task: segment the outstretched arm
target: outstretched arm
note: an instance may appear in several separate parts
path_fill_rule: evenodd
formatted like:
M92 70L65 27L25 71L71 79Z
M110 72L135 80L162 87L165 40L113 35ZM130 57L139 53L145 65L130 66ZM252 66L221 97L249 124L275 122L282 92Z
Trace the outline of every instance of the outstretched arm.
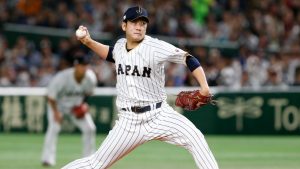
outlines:
M200 85L201 87L200 93L205 96L210 94L209 88L206 78L203 68L200 65L199 67L195 69L192 73L193 75L196 79Z
M98 42L92 39L87 28L83 26L79 26L78 30L79 29L80 29L86 32L85 36L81 37L78 37L77 35L77 39L82 43L88 47L92 50L103 59L106 60L106 59L108 55L109 50L109 46Z
M188 91L183 91L178 94L175 103L176 106L183 108L190 111L196 110L205 105L210 104L208 103L215 104L215 100L214 102L213 97L210 93L209 88L203 68L201 67L199 62L197 59L190 55L189 54L186 58L186 64L192 73L193 75L200 85L200 90Z
M210 93L209 88L206 77L204 71L199 62L196 58L190 55L189 54L186 58L186 63L188 67L192 73L193 75L200 85L201 88L200 93L205 96L209 95Z

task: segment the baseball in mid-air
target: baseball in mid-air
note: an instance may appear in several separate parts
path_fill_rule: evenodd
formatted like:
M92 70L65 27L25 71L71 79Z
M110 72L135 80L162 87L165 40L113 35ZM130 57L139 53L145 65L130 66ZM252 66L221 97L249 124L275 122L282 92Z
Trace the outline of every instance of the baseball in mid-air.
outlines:
M86 31L82 29L77 29L76 31L76 35L78 38L82 38L86 36Z

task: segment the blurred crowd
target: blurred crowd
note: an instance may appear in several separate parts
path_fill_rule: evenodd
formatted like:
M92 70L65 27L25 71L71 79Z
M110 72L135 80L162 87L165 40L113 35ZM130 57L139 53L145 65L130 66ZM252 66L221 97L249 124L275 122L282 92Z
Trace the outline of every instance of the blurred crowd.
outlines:
M148 26L147 33L153 36L159 35L182 38L200 39L207 43L219 42L226 43L234 42L238 44L237 52L231 53L221 48L215 48L208 46L195 45L191 46L182 45L178 46L196 57L204 68L210 86L249 87L272 86L295 86L300 85L300 0L252 0L248 1L240 0L148 0L141 1L127 0L122 1L114 0L66 0L62 1L42 0L0 0L0 23L13 23L75 30L79 25L86 25L91 32L110 32L113 36L113 41L122 34L120 27L122 16L127 7L138 4L146 8L149 13L150 22ZM19 36L13 46L8 45L8 40L4 33L0 30L0 86L46 86L56 72L72 65L72 55L79 50L92 57L91 68L95 71L98 77L98 86L115 86L115 71L114 65L99 59L95 54L83 47L74 36L67 38L62 38L56 46L47 37L36 43L24 36ZM198 85L187 68L183 65L168 63L166 67L166 86L194 86Z

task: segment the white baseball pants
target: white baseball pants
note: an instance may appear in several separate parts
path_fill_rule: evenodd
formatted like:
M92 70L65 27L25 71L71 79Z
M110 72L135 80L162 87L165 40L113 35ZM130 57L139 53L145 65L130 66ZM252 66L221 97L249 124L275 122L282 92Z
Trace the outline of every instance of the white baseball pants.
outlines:
M51 108L49 106L47 115L48 119L48 126L47 131L45 137L43 149L42 156L41 160L51 165L55 165L56 163L56 153L57 141L58 135L61 130L61 125L54 120L54 116ZM95 152L95 146L96 128L91 116L90 113L86 113L85 117L81 119L78 119L71 115L71 119L74 124L79 128L82 133L83 152L83 156L86 157L90 155Z
M105 169L109 167L124 156L140 145L151 140L160 140L172 144L183 147L189 151L192 154L198 168L205 169L218 169L218 165L203 135L195 126L195 125L184 116L175 111L165 102L163 102L162 107L157 109L140 114L136 114L128 111L120 110L119 119L98 150L92 155L88 157L76 160L63 167L63 169Z

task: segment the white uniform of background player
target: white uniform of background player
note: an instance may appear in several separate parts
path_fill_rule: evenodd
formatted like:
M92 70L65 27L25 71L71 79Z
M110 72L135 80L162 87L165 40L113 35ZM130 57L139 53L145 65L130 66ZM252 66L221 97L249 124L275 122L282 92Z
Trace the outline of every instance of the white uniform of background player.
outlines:
M61 123L63 116L69 116L72 122L79 128L82 133L83 149L83 156L87 156L95 152L95 136L96 128L91 116L90 113L86 113L83 118L78 119L71 113L71 109L76 105L80 105L84 100L85 97L92 94L97 82L96 76L92 70L88 69L83 57L75 58L75 63L74 67L66 69L56 74L48 86L47 94L48 100L47 112L48 122L48 126L45 138L42 156L42 161L43 165L47 166L51 166L55 165L56 161L56 150L57 138L59 133L61 129ZM75 77L81 77L81 81L79 83ZM50 104L54 104L54 106ZM57 115L54 113L58 113Z
M74 161L62 168L67 169L102 169L107 168L137 147L138 146L151 140L158 140L183 147L189 151L193 156L198 168L209 169L218 169L217 163L207 144L203 135L187 118L173 110L166 102L166 93L164 89L165 80L164 69L164 62L168 61L181 64L185 64L188 53L170 44L148 36L144 36L148 20L145 9L138 7L132 7L126 11L123 19L122 27L126 34L126 38L118 40L113 48L97 42L91 39L86 28L82 26L79 28L87 31L87 36L79 39L101 57L109 61L115 62L117 77L117 99L116 104L119 111L119 118L111 131L98 150L91 156ZM203 94L207 95L209 90L204 73L200 66L192 72L201 85Z

